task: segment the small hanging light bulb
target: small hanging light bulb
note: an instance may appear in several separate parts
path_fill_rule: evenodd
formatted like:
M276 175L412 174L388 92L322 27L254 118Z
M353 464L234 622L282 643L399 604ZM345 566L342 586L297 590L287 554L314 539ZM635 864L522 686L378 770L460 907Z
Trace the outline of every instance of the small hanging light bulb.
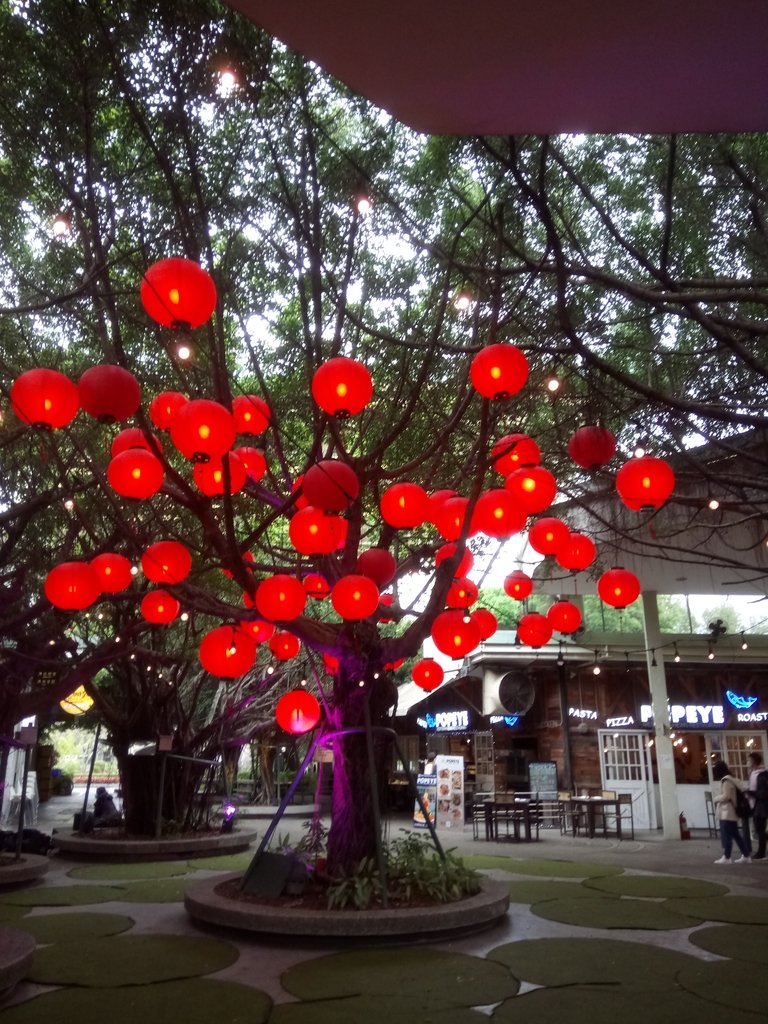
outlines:
M456 310L461 312L466 311L471 307L473 299L470 293L462 289L454 298L454 307Z
M635 458L641 458L645 456L646 452L645 448L641 444L637 444L634 449L632 455Z
M356 198L356 209L361 216L365 216L369 214L372 208L372 203L369 195L365 193L359 193Z
M710 498L708 502L708 508L713 511L717 510L720 506L720 502L715 498Z
M715 656L715 653L711 644L709 644L707 656L709 660L714 660Z
M71 227L71 223L69 217L61 211L54 218L52 222L51 228L54 238L61 238L69 234Z
M560 379L556 376L552 375L546 379L546 387L549 392L554 394L560 390L562 383Z
M681 659L680 660L680 655L677 646L676 641L673 646L674 646L674 659L673 659L675 663L679 663Z
M749 645L744 633L742 630L741 634L742 640L741 645L741 649L743 650L747 650Z

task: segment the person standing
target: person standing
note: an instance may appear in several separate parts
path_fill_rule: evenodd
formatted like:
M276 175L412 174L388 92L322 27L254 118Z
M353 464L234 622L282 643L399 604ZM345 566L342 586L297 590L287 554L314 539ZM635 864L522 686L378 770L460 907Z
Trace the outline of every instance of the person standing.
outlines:
M720 792L713 797L717 816L719 823L721 844L723 849L723 855L714 864L743 863L751 861L749 850L740 832L738 816L736 810L737 788L741 788L737 780L732 777L728 766L724 761L718 761L712 768L713 779L720 783ZM734 841L742 854L735 862L730 859Z
M763 762L762 754L753 751L749 756L750 773L747 793L752 807L755 837L758 843L757 852L752 859L765 859L766 849L766 827L768 816L768 773Z

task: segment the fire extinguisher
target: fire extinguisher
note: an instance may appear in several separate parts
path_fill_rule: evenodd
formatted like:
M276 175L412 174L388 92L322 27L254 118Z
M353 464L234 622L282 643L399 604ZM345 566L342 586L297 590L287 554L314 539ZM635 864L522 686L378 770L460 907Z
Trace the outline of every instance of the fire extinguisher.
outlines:
M681 811L679 818L680 836L681 840L691 840L691 834L687 824L686 816Z

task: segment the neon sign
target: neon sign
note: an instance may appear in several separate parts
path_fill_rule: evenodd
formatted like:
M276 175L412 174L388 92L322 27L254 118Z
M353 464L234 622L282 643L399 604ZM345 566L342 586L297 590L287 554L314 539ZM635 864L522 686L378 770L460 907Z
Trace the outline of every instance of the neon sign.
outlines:
M672 704L668 707L671 725L709 726L725 724L725 712L722 705L690 705ZM651 705L643 704L641 708L641 723L646 724L653 721L653 711Z
M748 710L757 702L758 698L755 696L750 696L748 697L739 695L731 690L726 690L726 698L732 706L739 710Z
M520 716L514 715L491 715L489 721L491 725L498 724L503 724L506 726L511 728L515 726L519 720Z
M459 731L467 731L470 727L469 711L465 710L458 710L433 713L426 713L424 717L417 719L417 724L424 728L438 732Z

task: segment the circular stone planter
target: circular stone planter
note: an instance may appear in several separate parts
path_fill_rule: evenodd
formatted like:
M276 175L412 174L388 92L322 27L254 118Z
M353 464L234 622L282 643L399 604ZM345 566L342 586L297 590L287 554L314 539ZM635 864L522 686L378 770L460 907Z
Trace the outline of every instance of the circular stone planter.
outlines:
M277 935L334 938L354 937L365 938L397 937L404 941L474 932L491 927L506 915L510 903L507 883L483 878L481 893L453 903L401 909L352 910L334 911L284 907L230 899L215 892L218 886L241 875L231 874L193 884L186 889L184 900L187 911L194 920L225 928Z
M36 944L35 939L30 935L22 931L9 927L2 926L0 930L0 999L3 999L28 972L35 954Z
M189 857L236 853L247 849L257 836L256 831L234 831L230 833L160 839L100 838L88 835L54 833L51 844L60 854L81 858L155 860L165 857Z
M32 854L23 854L19 860L0 865L0 888L19 885L36 880L45 875L49 868L49 863L46 857Z

